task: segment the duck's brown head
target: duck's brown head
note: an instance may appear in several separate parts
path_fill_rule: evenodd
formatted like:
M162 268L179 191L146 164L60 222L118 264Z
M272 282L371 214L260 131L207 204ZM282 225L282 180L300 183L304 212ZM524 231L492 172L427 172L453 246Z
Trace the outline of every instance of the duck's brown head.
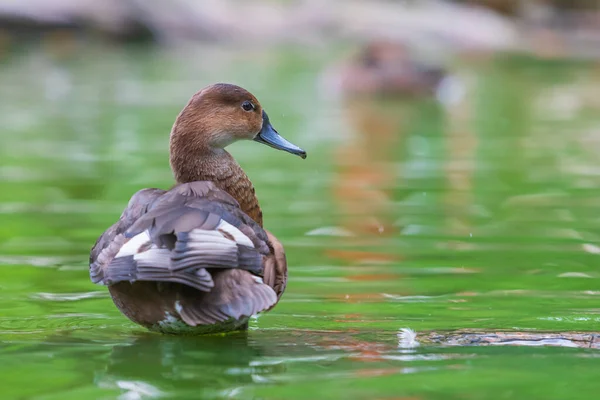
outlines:
M171 132L171 156L195 157L217 152L234 142L241 140L253 140L290 153L306 158L306 152L283 138L278 133L272 126L266 113L255 96L246 90L238 86L230 84L218 83L207 87L196 93L177 117Z

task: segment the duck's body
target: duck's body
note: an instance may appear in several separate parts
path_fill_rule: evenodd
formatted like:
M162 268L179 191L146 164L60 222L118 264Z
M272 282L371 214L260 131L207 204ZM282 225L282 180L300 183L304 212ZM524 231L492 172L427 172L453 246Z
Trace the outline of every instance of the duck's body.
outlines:
M235 140L252 139L305 157L305 152L279 137L255 97L237 86L220 84L208 87L194 96L179 116L171 132L171 164L178 185L168 191L157 189L143 189L134 195L119 220L99 238L90 255L90 275L93 282L107 285L114 302L122 313L135 322L150 329L166 333L210 333L244 329L250 316L272 308L284 292L287 278L287 264L282 244L262 227L262 213L252 184L239 165L223 147ZM238 106L250 108L248 102L253 107L239 114Z

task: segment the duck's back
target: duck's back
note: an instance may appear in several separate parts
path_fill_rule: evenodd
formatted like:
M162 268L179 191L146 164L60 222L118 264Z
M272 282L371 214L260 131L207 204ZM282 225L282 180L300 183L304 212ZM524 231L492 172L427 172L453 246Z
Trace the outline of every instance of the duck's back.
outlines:
M286 269L282 248L279 258L270 241L270 235L241 210L236 200L209 181L181 184L168 191L145 189L135 194L118 222L106 231L97 241L90 255L90 277L94 283L108 285L115 304L131 320L148 328L165 332L177 332L188 330L199 333L239 329L245 325L249 316L267 310L276 304L284 288L276 275L277 269Z

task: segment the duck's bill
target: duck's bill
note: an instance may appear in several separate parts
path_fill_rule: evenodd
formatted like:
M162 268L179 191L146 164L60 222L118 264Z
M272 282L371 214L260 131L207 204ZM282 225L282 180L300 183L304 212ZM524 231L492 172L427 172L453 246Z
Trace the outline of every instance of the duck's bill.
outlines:
M263 124L262 129L254 139L256 141L267 145L276 149L282 150L299 156L304 159L305 159L307 155L305 151L297 146L291 143L278 134L278 132L273 128L265 111L263 110L262 114L263 120Z

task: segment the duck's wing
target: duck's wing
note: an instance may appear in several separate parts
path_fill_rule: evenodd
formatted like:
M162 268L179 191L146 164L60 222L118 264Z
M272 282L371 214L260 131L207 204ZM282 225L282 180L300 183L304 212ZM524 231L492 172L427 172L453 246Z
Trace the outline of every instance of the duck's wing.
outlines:
M166 192L160 189L150 188L140 190L133 195L118 221L106 230L97 240L90 253L89 266L90 278L95 283L104 283L104 271L106 267L114 258L122 247L128 240L123 233L146 212L149 205Z
M123 281L153 281L182 283L202 291L210 291L214 286L211 274L205 269L243 269L260 277L263 273L262 257L270 253L266 232L244 213L233 198L210 182L194 182L180 185L161 195L149 204L146 212L141 214L121 234L117 233L109 246L111 250L99 265L96 282L108 285ZM125 224L112 228L120 232Z
M237 201L227 193L208 181L199 181L179 185L171 189L150 205L148 212L136 221L126 232L130 238L146 231L151 235L153 241L157 241L160 245L171 249L175 245L172 241L178 238L177 233L182 233L185 239L185 235L195 229L206 230L216 230L225 235L229 233L237 244L253 247L261 254L269 254L268 239L266 232L253 220L241 210Z

